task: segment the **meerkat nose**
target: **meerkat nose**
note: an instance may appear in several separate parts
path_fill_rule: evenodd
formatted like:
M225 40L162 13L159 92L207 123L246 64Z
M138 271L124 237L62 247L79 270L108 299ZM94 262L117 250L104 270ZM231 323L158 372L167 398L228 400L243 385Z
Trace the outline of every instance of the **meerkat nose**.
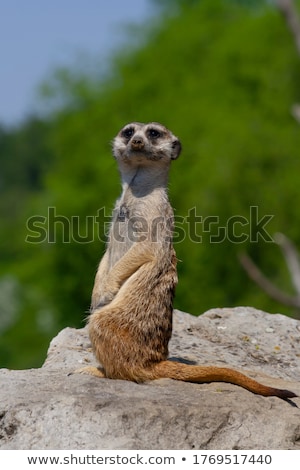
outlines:
M132 139L131 146L133 150L140 150L144 148L144 141L142 137L136 136L136 137Z

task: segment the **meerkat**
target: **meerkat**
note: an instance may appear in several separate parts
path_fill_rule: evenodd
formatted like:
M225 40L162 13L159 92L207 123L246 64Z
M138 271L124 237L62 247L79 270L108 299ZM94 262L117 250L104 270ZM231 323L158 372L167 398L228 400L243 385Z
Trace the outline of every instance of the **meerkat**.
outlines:
M172 332L173 297L177 283L176 256L172 241L173 225L173 211L168 198L167 189L168 178L171 162L179 157L181 150L180 141L164 126L154 122L146 124L134 122L125 126L118 134L113 142L113 153L118 165L122 181L122 193L114 208L106 251L99 265L92 294L91 311L88 321L89 334L94 353L102 367L89 366L80 371L101 377L142 382L162 378L198 383L213 382L227 382L238 385L254 393L265 396L276 396L283 399L297 397L293 392L263 385L241 373L232 369L214 366L189 365L168 360L168 345Z

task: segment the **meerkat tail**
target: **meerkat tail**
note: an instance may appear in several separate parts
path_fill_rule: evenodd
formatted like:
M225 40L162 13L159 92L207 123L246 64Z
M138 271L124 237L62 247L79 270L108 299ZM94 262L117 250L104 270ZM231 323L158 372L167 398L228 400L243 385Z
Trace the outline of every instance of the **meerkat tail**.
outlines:
M152 370L152 379L157 378L170 378L182 381L198 383L225 382L237 385L242 387L253 393L264 396L275 396L283 399L287 399L297 397L297 395L290 391L266 386L254 380L239 372L232 369L213 366L199 366L189 365L177 362L169 361L162 361L162 362L155 364Z

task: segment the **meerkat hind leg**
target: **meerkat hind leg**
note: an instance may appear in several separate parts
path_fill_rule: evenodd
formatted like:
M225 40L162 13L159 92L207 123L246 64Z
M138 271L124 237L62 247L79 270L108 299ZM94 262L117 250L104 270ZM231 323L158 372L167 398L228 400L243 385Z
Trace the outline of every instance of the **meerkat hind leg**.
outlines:
M78 374L85 374L100 378L104 378L106 377L102 369L95 366L86 366L81 368L80 368L69 374L69 375Z

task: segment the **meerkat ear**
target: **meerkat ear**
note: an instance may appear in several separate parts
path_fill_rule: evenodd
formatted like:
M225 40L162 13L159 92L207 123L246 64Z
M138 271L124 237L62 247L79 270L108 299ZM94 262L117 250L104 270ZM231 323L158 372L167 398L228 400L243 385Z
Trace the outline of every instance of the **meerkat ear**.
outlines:
M182 149L180 141L177 139L176 139L172 142L172 146L171 159L174 160L178 158L181 152L181 148Z

